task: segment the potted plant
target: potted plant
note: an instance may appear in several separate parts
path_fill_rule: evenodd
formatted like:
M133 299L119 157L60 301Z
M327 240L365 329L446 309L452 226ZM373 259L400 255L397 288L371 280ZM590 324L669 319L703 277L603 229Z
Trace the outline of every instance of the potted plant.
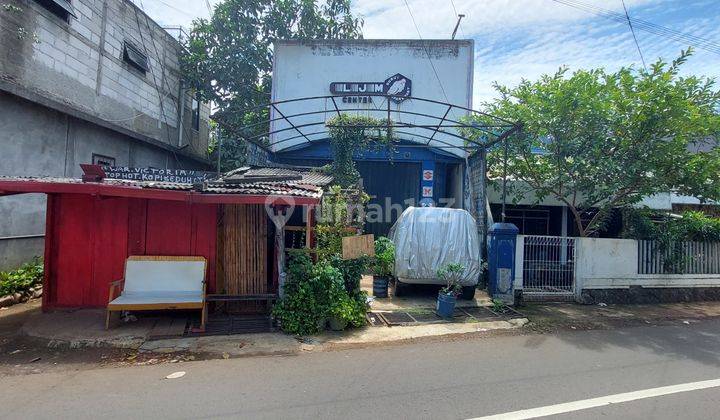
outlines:
M373 285L373 295L378 298L388 298L388 287L389 281L393 273L395 262L395 247L392 241L386 237L379 237L375 242L375 255L372 267L374 276Z
M328 324L331 330L336 331L342 331L347 327L348 323L348 319L352 310L351 304L344 300L343 300L333 305L330 311L330 315L331 315L328 319Z
M438 315L444 318L452 318L457 298L462 292L462 288L460 283L460 279L465 270L464 265L457 263L451 263L440 268L437 273L438 277L445 281L446 285L440 290L438 295L436 311Z

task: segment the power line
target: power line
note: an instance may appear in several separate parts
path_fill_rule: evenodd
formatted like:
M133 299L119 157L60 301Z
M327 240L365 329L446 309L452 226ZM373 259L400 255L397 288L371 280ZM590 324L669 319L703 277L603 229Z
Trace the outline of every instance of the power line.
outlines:
M180 9L165 1L161 0L155 0L158 2L166 6L171 9L184 15L192 18L196 18L197 16L190 13L185 10Z
M685 33L678 31L640 19L632 18L633 27L653 34L697 47L713 53L720 54L720 44L719 44L708 39ZM625 24L628 18L622 14L598 7L576 0L551 0L557 3L578 9L611 20Z
M647 71L647 67L640 47L633 27L632 22L629 16L624 0L621 0L627 21L638 52L643 66Z
M158 86L155 72L153 68L151 68L151 78L153 82L153 85L158 95L159 106L163 120L164 118L168 144L172 144L170 130L167 116L164 109L164 99L160 89ZM156 53L156 59L161 69L161 82L164 86L165 77L164 76L164 69L160 63L160 56L154 41L153 34L152 35L153 30L150 26L147 20L147 13L144 12L144 7L141 6L145 15L149 33ZM146 45L138 15L137 6L133 10L135 19L144 53L148 57L150 56ZM171 151L180 169L184 168L178 157L175 151ZM180 121L178 126L182 126L182 121Z
M651 22L635 18L630 18L636 27L645 28L649 29L653 28L660 33L656 33L662 36L666 34L679 37L683 37L698 43L707 44L712 47L720 47L720 44L714 42L708 39L674 30ZM553 1L598 15L610 19L618 21L625 22L626 17L619 13L605 9L577 0L553 0Z
M447 103L450 102L445 91L444 87L429 53L426 46L424 42L422 42L423 48L437 80ZM407 0L404 0L407 9L417 33L420 40L423 41L423 39L418 26L415 20L410 7Z

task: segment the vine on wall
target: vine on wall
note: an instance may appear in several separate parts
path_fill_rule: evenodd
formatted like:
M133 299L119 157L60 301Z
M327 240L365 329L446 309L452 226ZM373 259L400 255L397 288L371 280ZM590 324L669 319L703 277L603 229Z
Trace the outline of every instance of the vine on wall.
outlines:
M353 159L357 153L375 148L379 150L384 148L388 150L391 160L395 150L393 135L392 123L387 120L379 120L371 117L342 114L327 121L326 125L328 129L333 156L333 162L331 166L332 173L337 184L344 188L356 185L360 177Z

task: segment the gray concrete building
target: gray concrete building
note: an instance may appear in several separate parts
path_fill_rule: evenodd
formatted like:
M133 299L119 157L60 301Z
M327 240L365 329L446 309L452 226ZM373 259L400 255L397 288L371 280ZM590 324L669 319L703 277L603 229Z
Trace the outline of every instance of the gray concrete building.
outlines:
M210 163L207 158L209 106L196 100L193 90L183 84L179 66L180 46L176 40L129 0L4 0L0 8L0 176L38 176L77 177L81 175L79 163L96 163L120 166L195 169L207 169ZM45 197L24 195L0 197L0 270L16 266L35 255L43 255Z

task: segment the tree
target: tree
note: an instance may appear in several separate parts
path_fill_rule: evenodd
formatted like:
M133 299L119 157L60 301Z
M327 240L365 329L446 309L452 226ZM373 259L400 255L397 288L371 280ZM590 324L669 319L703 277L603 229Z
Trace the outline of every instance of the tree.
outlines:
M716 145L720 128L720 92L714 90L714 80L695 76L681 77L678 72L692 52L688 49L670 64L658 60L648 69L623 68L612 74L601 69L576 72L569 76L566 68L561 68L555 75L546 75L534 82L524 80L514 88L495 85L501 97L486 105L489 114L518 122L523 126L519 133L508 138L507 172L512 181L508 183L508 193L515 201L530 195L538 203L547 197L553 197L566 205L572 213L577 230L582 237L601 231L612 209L637 205L644 197L671 191L695 196L703 200L717 200L720 196L720 156ZM504 148L499 146L488 154L489 178L502 178Z
M194 21L191 33L185 44L186 52L182 58L183 74L188 83L198 89L203 99L213 101L215 109L213 118L219 122L226 135L237 141L238 137L253 137L267 132L268 109L258 108L250 113L241 111L269 103L273 57L272 43L276 40L299 39L327 39L358 38L362 36L362 20L353 16L350 10L350 0L329 0L320 5L314 0L225 0L215 5L211 19L198 19ZM239 127L252 126L241 132Z

